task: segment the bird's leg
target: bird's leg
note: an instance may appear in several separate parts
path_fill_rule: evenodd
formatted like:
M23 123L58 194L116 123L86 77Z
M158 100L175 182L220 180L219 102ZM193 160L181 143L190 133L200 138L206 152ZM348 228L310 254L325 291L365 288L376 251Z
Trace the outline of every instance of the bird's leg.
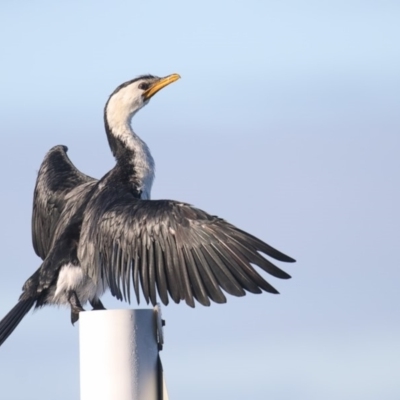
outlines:
M71 307L71 322L73 326L78 320L79 318L79 312L85 311L82 306L76 293L76 292L72 290L68 292L68 301Z
M100 300L101 299L96 298L92 300L89 300L90 303L93 308L93 310L106 310L106 309Z

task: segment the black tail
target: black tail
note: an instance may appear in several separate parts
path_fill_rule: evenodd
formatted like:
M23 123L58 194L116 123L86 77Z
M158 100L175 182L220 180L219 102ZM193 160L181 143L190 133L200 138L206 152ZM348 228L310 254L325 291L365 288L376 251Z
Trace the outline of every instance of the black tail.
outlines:
M18 325L26 314L28 313L35 303L36 299L32 298L27 298L29 299L20 300L9 312L0 322L0 347Z

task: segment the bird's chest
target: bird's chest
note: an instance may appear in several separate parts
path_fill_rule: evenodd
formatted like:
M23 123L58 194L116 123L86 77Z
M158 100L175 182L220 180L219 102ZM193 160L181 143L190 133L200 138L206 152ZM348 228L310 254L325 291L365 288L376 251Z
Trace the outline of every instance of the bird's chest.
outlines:
M146 146L144 146L139 153L141 154L137 156L134 165L135 174L134 172L136 183L137 181L137 187L141 193L141 199L147 200L150 199L152 187L155 175L155 167L154 160Z

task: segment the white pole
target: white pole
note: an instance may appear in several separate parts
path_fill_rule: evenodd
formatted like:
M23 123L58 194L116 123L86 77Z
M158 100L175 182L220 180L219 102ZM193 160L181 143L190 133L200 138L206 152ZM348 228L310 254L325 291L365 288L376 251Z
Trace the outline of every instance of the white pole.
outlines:
M157 317L152 309L142 309L140 310L111 310L82 312L79 317L80 331L80 384L81 400L157 400L159 395L158 337L163 333L157 333Z

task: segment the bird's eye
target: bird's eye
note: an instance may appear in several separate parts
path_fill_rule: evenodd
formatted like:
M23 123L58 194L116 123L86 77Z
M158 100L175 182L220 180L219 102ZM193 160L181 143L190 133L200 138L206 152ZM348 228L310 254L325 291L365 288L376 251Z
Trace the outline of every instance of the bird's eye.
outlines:
M142 90L147 90L149 88L149 84L145 82L143 82L139 84L138 88Z

